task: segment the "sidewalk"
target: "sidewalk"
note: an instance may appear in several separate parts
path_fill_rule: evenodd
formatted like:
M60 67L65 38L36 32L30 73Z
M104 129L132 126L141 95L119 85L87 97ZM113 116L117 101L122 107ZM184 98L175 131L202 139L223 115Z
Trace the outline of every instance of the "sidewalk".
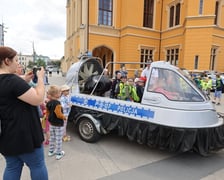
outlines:
M224 94L222 94L221 105L218 105L214 104L214 106L217 112L220 113L224 114ZM211 98L211 102L214 98L214 93L211 93L210 100Z

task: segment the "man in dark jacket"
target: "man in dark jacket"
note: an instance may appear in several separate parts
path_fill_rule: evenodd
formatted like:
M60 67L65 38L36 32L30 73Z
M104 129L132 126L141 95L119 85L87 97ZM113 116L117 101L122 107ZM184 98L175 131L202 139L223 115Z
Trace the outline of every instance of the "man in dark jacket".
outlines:
M139 98L139 102L141 103L142 98L144 91L145 86L146 78L142 77L140 77L137 82L136 87L136 91Z
M110 97L116 99L117 99L117 96L119 92L118 90L119 84L121 80L121 72L119 71L117 71L115 72L116 76L112 83L111 88Z

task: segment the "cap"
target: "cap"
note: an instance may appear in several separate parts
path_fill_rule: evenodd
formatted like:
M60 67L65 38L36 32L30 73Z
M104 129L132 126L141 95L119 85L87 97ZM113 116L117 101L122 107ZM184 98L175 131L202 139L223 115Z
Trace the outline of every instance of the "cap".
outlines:
M138 80L138 82L146 82L146 78L144 77L140 77Z
M71 90L70 89L70 87L69 86L65 84L66 85L62 85L61 87L61 91Z

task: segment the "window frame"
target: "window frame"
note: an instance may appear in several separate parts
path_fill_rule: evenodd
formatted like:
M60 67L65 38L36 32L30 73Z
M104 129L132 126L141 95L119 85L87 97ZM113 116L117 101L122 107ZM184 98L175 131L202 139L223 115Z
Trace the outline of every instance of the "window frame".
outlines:
M181 9L181 4L178 0L178 2L174 3L169 6L169 28L170 28L180 25Z
M155 48L147 47L141 47L140 50L140 68L144 68L145 66L145 65L141 63L146 63L148 59L153 59L154 49Z
M144 4L143 19L143 27L152 28L153 28L153 24L154 12L154 0L144 0Z
M213 47L211 48L210 61L209 70L215 70L216 59L218 51L218 47Z
M214 24L217 25L218 25L219 11L220 2L218 1L216 1L215 4L215 15Z
M179 58L180 48L178 47L168 47L170 48L166 48L166 61L173 65L178 66Z
M195 55L194 62L194 69L198 69L199 59L199 55Z
M113 24L113 0L99 0L98 3L99 3L98 12L98 23L99 25L112 26Z
M202 15L203 14L204 0L199 0L199 15Z

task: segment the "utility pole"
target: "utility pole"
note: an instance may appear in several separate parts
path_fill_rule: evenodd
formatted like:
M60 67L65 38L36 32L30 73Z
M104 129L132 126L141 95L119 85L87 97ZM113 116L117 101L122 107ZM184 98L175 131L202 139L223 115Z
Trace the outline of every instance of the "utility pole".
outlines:
M33 60L35 64L36 62L36 54L34 46L34 41L32 42L33 48Z
M5 27L3 21L1 25L0 23L0 46L4 46L4 33L8 31L4 30L9 28Z
M2 24L4 23L0 24L0 46L4 46L4 24Z

